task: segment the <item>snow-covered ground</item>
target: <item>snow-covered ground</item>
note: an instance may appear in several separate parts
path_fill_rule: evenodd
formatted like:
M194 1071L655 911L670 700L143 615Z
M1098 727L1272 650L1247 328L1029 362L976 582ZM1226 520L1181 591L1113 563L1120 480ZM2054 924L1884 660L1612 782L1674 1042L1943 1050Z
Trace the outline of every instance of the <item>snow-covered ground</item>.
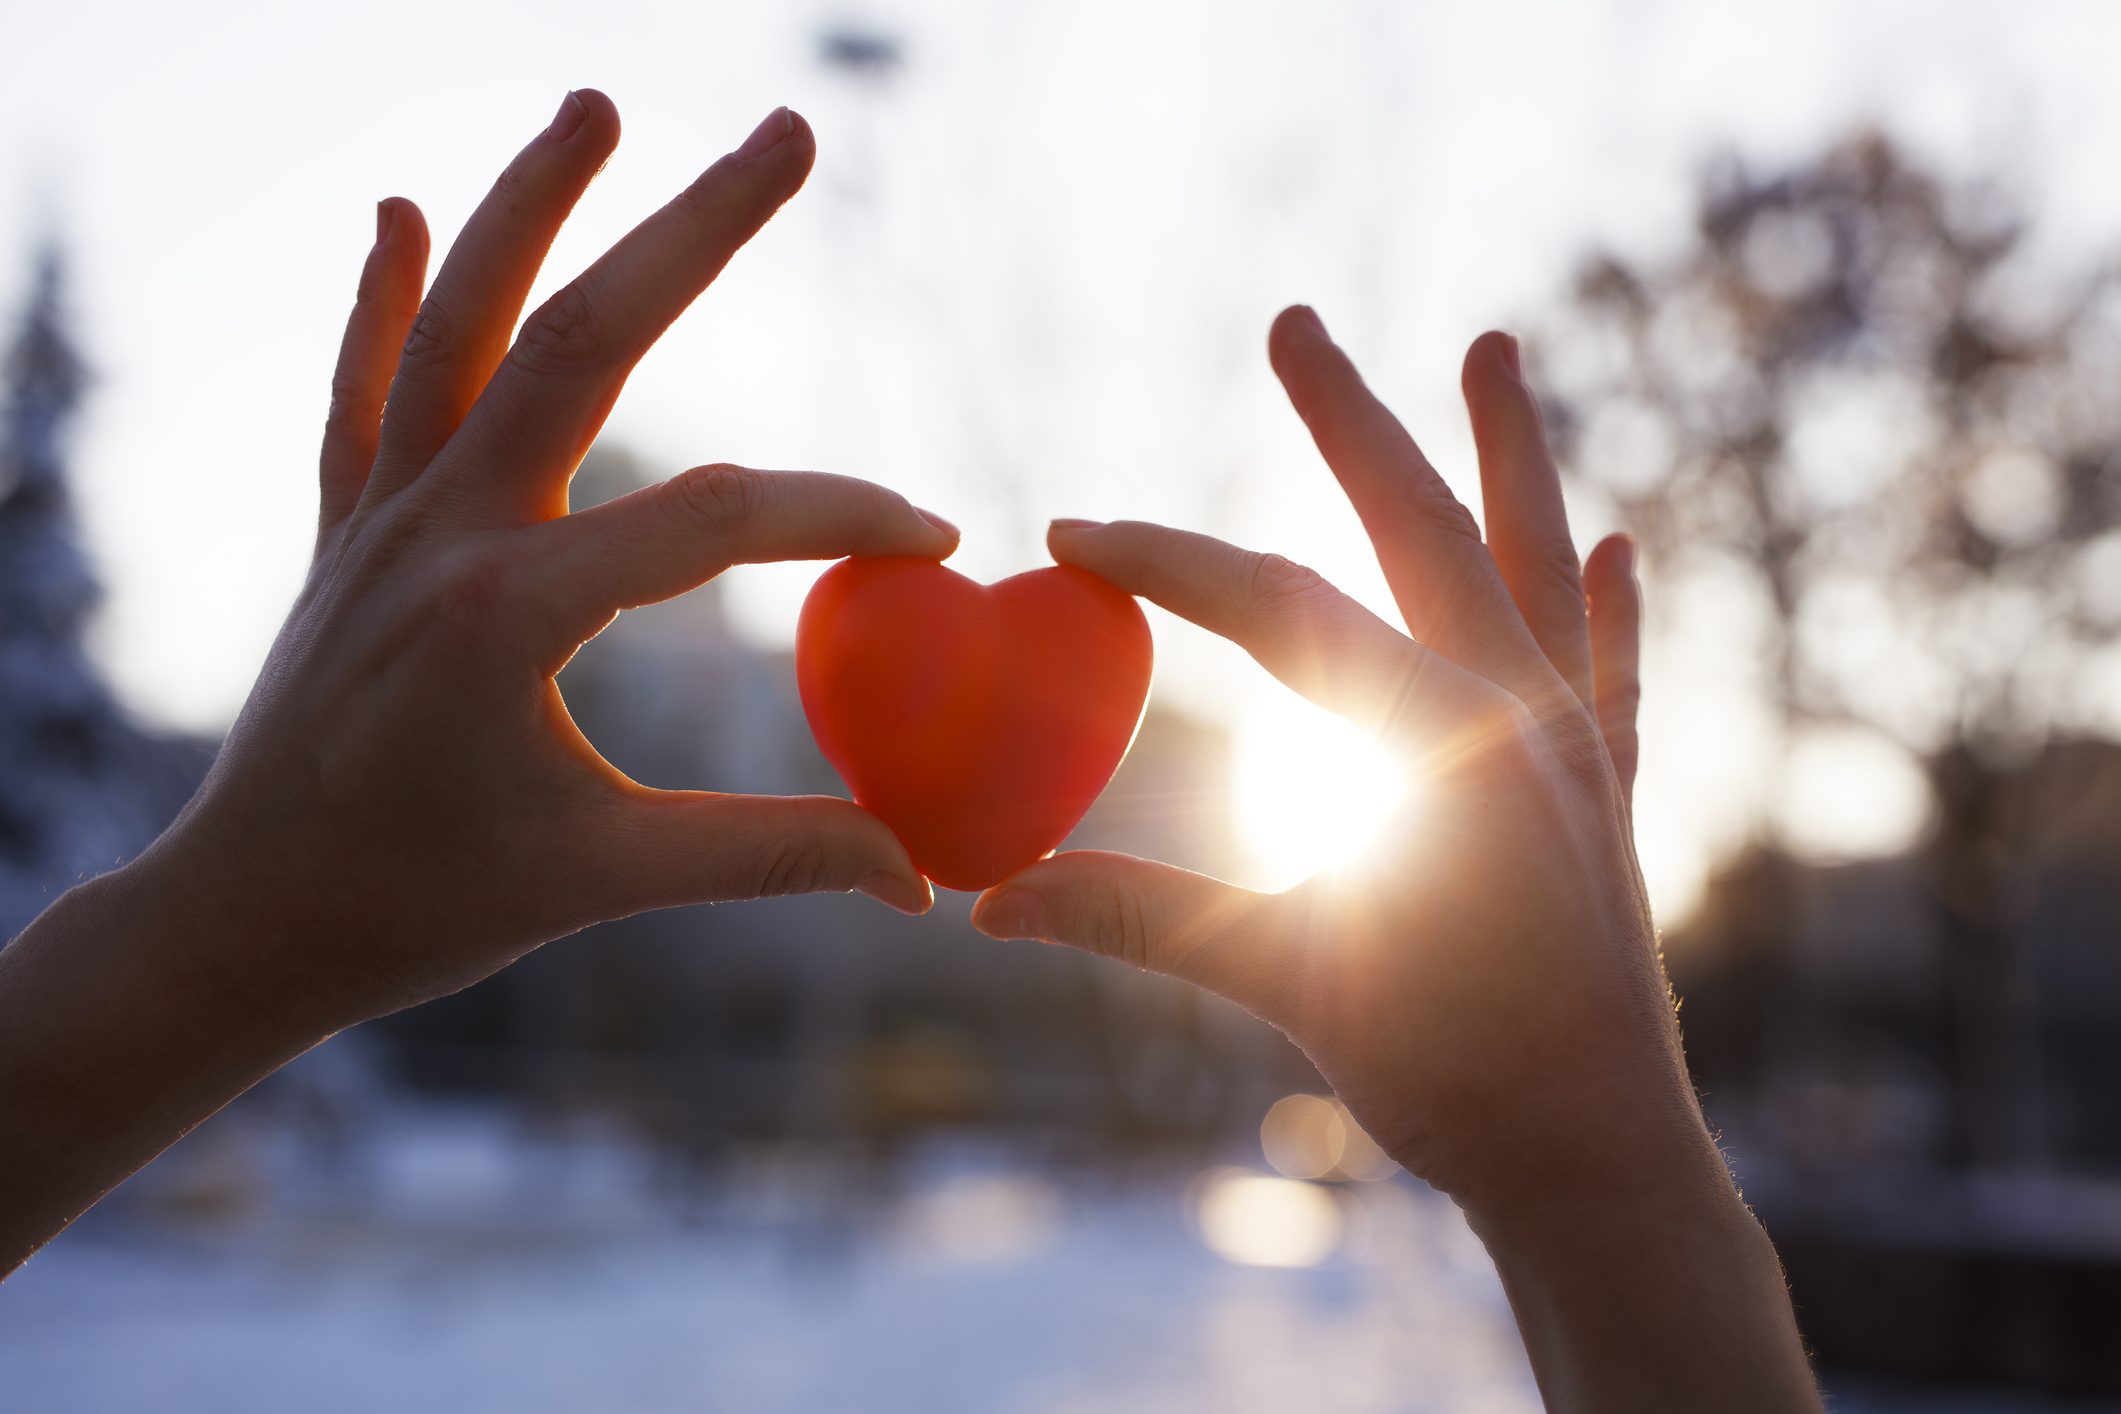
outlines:
M1254 1267L1215 1256L1196 1233L1197 1174L1155 1172L1121 1181L1058 1181L969 1152L933 1154L857 1191L799 1155L755 1158L695 1204L667 1203L656 1164L613 1143L528 1140L493 1112L439 1111L393 1121L389 1141L365 1146L336 1192L268 1185L229 1177L226 1156L192 1156L193 1173L164 1179L155 1200L85 1222L0 1290L0 1404L25 1411L508 1411L1031 1411L1217 1409L1522 1411L1537 1405L1493 1274L1449 1205L1402 1182L1330 1192L1335 1252L1315 1267ZM1420 1262L1382 1260L1418 1248Z
M1494 1273L1451 1205L1404 1179L1327 1187L1236 1169L1058 1177L982 1148L937 1149L854 1183L844 1156L761 1150L718 1165L706 1182L614 1137L538 1134L501 1111L388 1106L348 1144L296 1143L278 1126L212 1126L0 1287L0 1406L9 1410L347 1414L742 1411L990 1411L1055 1414L1198 1410L1404 1411L1509 1414L1538 1406ZM1939 1407L1877 1399L1862 1409Z

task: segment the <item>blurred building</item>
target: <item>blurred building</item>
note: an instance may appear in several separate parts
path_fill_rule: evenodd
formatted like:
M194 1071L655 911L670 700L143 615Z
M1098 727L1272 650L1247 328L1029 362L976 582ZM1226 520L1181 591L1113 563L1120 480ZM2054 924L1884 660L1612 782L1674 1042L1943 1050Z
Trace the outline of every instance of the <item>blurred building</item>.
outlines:
M2121 947L2121 744L2062 740L2000 776L1992 845L2009 902L2002 920L2038 1038L2024 1124L2037 1141L2030 1159L2003 1169L1956 1164L1949 1122L1954 1058L1949 917L1956 853L1927 845L1904 857L1821 868L1759 849L1722 872L1699 914L1667 948L1695 1075L1748 1193L1785 1256L1807 1337L1829 1363L1931 1378L2009 1380L2071 1394L2121 1394Z

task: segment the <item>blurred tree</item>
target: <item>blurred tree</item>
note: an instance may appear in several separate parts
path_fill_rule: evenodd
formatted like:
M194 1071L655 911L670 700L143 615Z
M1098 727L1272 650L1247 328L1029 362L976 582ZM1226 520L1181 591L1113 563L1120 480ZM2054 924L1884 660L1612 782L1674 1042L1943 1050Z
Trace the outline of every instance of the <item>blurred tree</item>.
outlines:
M2097 699L2121 623L2121 286L2113 265L2072 272L2037 241L2018 204L1992 183L1943 179L1881 136L1864 134L1791 171L1763 176L1730 158L1713 165L1702 183L1693 238L1670 257L1638 260L1601 252L1583 263L1566 319L1541 342L1566 461L1640 537L1665 601L1714 595L1728 633L1753 633L1783 763L1804 733L1853 726L1886 734L1921 762L1931 796L1930 891L1950 996L1951 1158L1966 1164L2018 1164L2041 1156L2036 1010L2030 970L2009 941L2024 882L2001 811L2001 781L2056 732L2114 731L2112 706ZM1754 878L1755 932L1774 929L1777 887ZM1764 806L1757 831L1771 840L1775 828Z
M65 460L66 436L88 378L64 326L61 261L55 247L42 252L27 312L5 361L4 408L0 408L0 938L11 937L74 879L110 867L141 847L173 816L201 774L208 754L200 745L142 734L126 718L85 651L83 635L101 593L74 521Z

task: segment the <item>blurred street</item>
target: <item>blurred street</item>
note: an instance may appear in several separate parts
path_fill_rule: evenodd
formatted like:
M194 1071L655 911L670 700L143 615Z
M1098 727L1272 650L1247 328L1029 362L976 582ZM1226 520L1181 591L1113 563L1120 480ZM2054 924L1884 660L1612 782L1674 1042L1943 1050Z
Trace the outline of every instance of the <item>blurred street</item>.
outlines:
M1042 1173L985 1144L931 1146L880 1176L824 1151L754 1150L715 1174L683 1180L667 1159L611 1136L543 1133L500 1107L388 1104L351 1143L324 1149L231 1110L0 1288L0 1383L12 1410L242 1414L450 1411L454 1414L643 1414L725 1408L781 1414L852 1410L1083 1414L1304 1409L1322 1414L1518 1414L1540 1406L1492 1267L1452 1205L1408 1179L1324 1187L1226 1167L1197 1172L1164 1162L1122 1174ZM1318 1215L1263 1202L1237 1215L1254 1230L1217 1233L1209 1190L1235 1172L1246 1182L1324 1195L1329 1252L1311 1266L1254 1265L1217 1254L1206 1240L1268 1242ZM1837 1412L2081 1410L2114 1407L1973 1394L1950 1398L1865 1387L1838 1391Z
M1401 1179L1332 1193L1344 1216L1334 1254L1310 1269L1227 1262L1196 1236L1197 1174L1163 1168L1090 1180L1036 1174L978 1149L923 1153L883 1183L857 1189L826 1156L756 1153L686 1202L665 1191L670 1175L649 1154L614 1141L536 1139L493 1109L397 1108L337 1162L360 1183L321 1184L273 1140L215 1148L211 1124L144 1199L111 1205L0 1289L0 1384L12 1409L94 1411L496 1411L857 1410L1132 1411L1137 1410L1528 1411L1538 1404L1492 1268L1450 1205Z

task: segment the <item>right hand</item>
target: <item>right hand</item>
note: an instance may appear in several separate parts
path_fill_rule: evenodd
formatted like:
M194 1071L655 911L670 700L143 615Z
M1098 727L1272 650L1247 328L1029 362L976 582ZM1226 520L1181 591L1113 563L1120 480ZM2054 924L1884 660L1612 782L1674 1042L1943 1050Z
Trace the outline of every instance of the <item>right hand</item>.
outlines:
M1087 851L1038 862L981 897L973 921L989 934L1063 941L1196 982L1256 1012L1294 1039L1368 1132L1405 1167L1457 1200L1494 1259L1549 1409L1815 1411L1820 1407L1775 1253L1742 1201L1704 1122L1688 1079L1630 831L1639 600L1625 539L1606 540L1579 569L1536 406L1505 336L1477 340L1464 367L1488 515L1489 541L1307 309L1278 319L1269 347L1282 381L1368 529L1409 633L1381 621L1307 569L1193 534L1137 523L1055 523L1053 553L1237 642L1293 689L1367 726L1408 765L1415 799L1370 865L1265 896L1152 861Z
M1238 643L1291 688L1368 728L1407 764L1414 800L1367 865L1266 896L1163 864L1098 851L1063 854L1032 866L981 897L973 921L988 934L1065 942L1202 984L1276 1024L1300 1045L1369 1133L1403 1165L1479 1213L1527 1201L1600 1201L1678 1170L1728 1186L1687 1077L1630 830L1639 602L1628 540L1609 538L1579 570L1538 410L1506 336L1486 335L1468 353L1464 374L1489 514L1489 541L1308 309L1279 319L1270 346L1275 368L1372 537L1408 631L1380 620L1305 567L1182 531L1142 523L1056 523L1052 553Z

